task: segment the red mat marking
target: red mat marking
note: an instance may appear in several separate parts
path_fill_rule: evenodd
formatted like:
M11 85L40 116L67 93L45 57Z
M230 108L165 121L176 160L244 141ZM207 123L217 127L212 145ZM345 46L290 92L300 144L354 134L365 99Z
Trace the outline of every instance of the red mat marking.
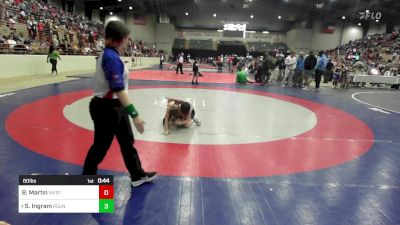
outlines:
M185 72L184 74L180 74L176 75L176 72L171 70L166 71L148 70L141 70L137 71L130 72L130 79L137 80L145 80L164 81L187 82L191 82L193 77L189 75L191 72ZM201 83L223 83L230 84L235 83L236 76L234 74L218 73L202 72L204 76L203 77L199 77L198 82Z
M135 145L139 152L145 170L157 170L161 175L178 176L231 178L239 178L288 174L310 171L332 167L357 158L369 150L373 144L374 136L370 128L359 119L351 114L327 105L293 97L257 91L218 87L199 87L202 89L221 90L246 93L270 97L300 105L307 108L316 114L318 121L317 125L310 131L295 137L277 141L249 144L223 145L197 145L162 143L147 141L136 141ZM71 104L80 99L91 95L92 91L79 91L45 98L22 106L10 114L6 120L6 131L16 142L33 151L48 157L75 164L82 165L87 152L93 140L93 132L74 125L63 116L63 110L66 105ZM126 171L116 140L99 168L119 171ZM181 87L177 86L136 86L132 89L152 88L192 88L189 86Z

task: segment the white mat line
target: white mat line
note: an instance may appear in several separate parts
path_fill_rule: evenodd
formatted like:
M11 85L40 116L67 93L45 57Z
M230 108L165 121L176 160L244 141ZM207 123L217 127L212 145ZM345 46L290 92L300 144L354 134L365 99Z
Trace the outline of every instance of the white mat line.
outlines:
M396 94L396 92L358 92L353 94L352 95L353 100L354 100L360 103L374 107L388 111L393 113L400 114L400 112L392 110L382 107L371 104L360 100L355 97L356 95L363 94L372 94L370 93L374 94L385 93L389 93L393 94L394 93Z
M360 142L372 142L387 143L400 142L400 139L399 141L393 140L381 140L361 139L350 139L330 138L314 138L312 137L308 138L288 137L289 138L279 139L282 140L288 139L295 140L313 140L334 141L339 141ZM208 135L218 137L242 137L242 138L246 137L257 138L262 139L271 138L271 136L265 137L267 136L263 136L251 135L252 136L246 135L235 135L219 134L200 132L196 132L196 134ZM156 132L158 131L146 131L143 133L148 134L162 134L162 131ZM180 133L176 131L171 134L171 135Z

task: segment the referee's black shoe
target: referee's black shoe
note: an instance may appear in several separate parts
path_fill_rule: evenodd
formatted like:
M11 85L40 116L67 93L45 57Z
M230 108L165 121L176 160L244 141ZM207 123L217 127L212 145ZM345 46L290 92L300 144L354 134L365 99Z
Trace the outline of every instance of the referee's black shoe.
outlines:
M156 178L157 177L157 173L155 172L145 172L145 175L139 179L135 180L131 180L131 184L134 188L135 187L139 186L144 183L150 182Z

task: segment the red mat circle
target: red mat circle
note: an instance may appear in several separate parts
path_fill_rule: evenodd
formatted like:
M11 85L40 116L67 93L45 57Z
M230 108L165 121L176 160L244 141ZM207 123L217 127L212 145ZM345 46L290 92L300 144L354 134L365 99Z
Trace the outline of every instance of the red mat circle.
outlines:
M359 119L351 114L330 106L298 98L265 92L221 87L204 87L200 86L199 89L221 90L239 92L269 97L298 104L316 113L318 124L312 130L295 137L277 141L248 144L224 145L197 145L162 143L136 140L135 146L138 150L145 169L158 171L162 175L177 176L229 178L239 178L288 174L310 171L331 167L355 159L369 150L373 143L374 135L370 128ZM86 90L48 97L22 106L10 114L6 120L6 129L9 135L17 142L28 149L48 157L74 164L82 165L87 152L93 140L93 132L77 126L68 121L63 115L64 107L80 99L91 95L92 91ZM100 166L101 169L120 171L126 171L117 143L114 139L113 144L106 157ZM194 88L191 86L135 86L131 89L158 88Z

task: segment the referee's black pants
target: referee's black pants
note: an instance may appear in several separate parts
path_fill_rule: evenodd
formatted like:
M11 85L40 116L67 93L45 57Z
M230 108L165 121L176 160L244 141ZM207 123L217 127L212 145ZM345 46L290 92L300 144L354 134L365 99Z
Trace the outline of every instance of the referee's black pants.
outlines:
M179 69L180 71L181 72L179 73L184 74L183 71L183 64L182 63L178 63L177 66L176 70L176 74L178 74Z
M83 170L83 175L96 175L98 166L101 163L112 143L114 137L115 135L119 144L126 168L127 168L131 175L132 180L136 180L139 179L145 175L144 171L142 168L138 153L134 146L134 137L130 123L128 114L124 112L124 108L123 107L118 99L107 99L94 97L91 101L89 108L91 117L94 123L94 142L89 151L86 157Z

